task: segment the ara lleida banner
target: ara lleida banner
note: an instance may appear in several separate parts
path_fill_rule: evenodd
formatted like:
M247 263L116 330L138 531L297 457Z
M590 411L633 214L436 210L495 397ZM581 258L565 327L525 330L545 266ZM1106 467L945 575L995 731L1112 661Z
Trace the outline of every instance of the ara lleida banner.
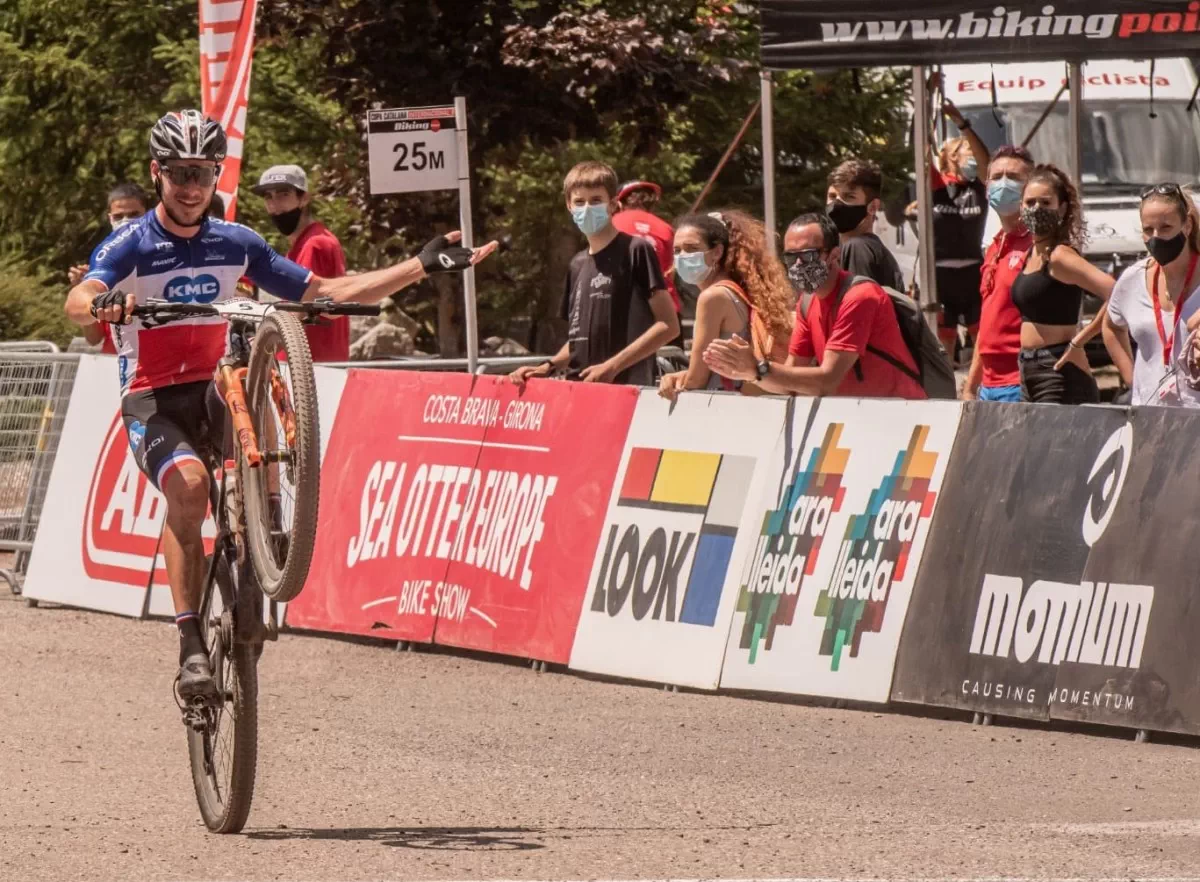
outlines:
M762 59L765 66L778 69L1018 61L1191 56L1200 44L1200 0L1043 0L1012 2L952 2L925 0L906 4L873 0L762 0Z

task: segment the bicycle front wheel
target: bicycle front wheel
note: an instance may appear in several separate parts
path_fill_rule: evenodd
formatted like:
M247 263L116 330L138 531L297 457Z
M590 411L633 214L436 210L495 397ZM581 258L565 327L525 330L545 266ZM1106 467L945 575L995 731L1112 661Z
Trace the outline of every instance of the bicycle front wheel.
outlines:
M198 804L205 826L214 833L237 833L243 828L251 807L256 774L257 750L257 656L254 645L231 642L233 627L223 628L220 596L236 597L228 565L223 557L218 562L216 577L222 588L220 592L209 588L200 616L202 631L208 646L211 666L223 696L221 706L204 708L204 725L199 728L189 727L187 735L191 770Z
M255 334L246 381L248 406L264 461L261 466L251 468L242 457L242 469L249 550L255 574L264 593L276 602L289 602L301 592L307 577L315 544L319 501L319 436L317 403L311 355L302 323L293 315L275 311L264 320Z

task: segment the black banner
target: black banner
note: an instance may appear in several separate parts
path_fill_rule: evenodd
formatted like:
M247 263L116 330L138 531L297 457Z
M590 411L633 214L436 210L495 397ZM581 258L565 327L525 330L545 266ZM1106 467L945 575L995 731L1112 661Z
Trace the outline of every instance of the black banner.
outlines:
M1083 607L1081 582L1091 547L1103 534L1128 467L1126 410L1103 408L999 405L983 403L967 405L948 467L900 641L892 689L892 700L1047 720L1058 673L1056 654L1070 651L1071 626L1065 626L1069 641L1060 647L1065 612Z
M951 0L915 0L907 4L877 0L762 0L762 60L765 67L780 69L993 62L1194 56L1200 43L1200 8L1191 0L1024 0L994 2Z
M1200 735L1200 461L1200 414L1187 410L1154 407L1134 410L1131 421L1132 463L1119 489L1120 495L1101 537L1092 547L1083 575L1083 585L1092 584L1096 599L1079 616L1087 615L1077 662L1067 661L1058 667L1055 686L1050 695L1050 717Z

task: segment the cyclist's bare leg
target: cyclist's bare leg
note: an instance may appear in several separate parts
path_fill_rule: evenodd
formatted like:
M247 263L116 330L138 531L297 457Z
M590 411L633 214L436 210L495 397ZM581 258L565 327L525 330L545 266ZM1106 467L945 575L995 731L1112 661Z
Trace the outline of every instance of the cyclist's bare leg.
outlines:
M162 491L167 503L166 522L162 542L166 568L177 616L193 615L199 612L206 569L205 552L201 530L209 505L209 477L203 465L194 460L185 460L164 475ZM181 693L202 694L210 690L212 679L206 657L202 661L194 657L203 654L204 647L199 635L198 618L177 618L181 637Z

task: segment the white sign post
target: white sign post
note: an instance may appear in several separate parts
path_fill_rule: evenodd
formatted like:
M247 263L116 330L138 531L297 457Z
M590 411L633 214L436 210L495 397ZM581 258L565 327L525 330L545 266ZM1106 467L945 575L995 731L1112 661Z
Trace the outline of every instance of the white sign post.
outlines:
M460 201L460 223L463 247L472 248L473 243L467 122L465 98L459 97L452 106L389 109L368 111L369 186L372 195L458 189ZM468 366L471 373L476 373L478 358L478 327L474 268L468 268L463 275Z

